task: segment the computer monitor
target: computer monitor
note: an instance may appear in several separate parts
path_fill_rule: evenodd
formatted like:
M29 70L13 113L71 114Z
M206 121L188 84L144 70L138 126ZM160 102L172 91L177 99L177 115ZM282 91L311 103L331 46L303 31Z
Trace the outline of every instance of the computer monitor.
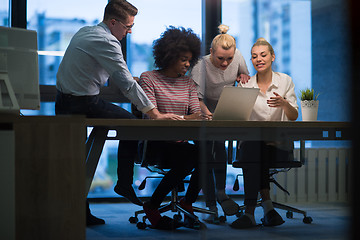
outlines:
M0 27L0 88L1 92L0 105L0 112L7 112L5 111L16 109L16 102L18 103L18 108L23 109L40 110L40 100L39 77L37 43L37 35L36 31L18 28ZM12 97L13 93L17 101L14 103Z

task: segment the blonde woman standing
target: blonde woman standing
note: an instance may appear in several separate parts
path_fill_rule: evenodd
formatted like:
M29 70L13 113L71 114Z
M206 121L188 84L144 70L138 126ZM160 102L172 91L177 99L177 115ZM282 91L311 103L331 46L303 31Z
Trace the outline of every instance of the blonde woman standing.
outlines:
M222 89L226 86L234 86L238 81L246 82L250 78L246 63L241 53L236 47L236 42L234 37L228 34L229 27L222 24L218 27L219 33L212 41L209 55L204 56L194 67L190 73L192 78L197 85L199 99L202 113L211 118L220 96ZM233 215L238 212L239 206L225 194L227 160L225 146L223 141L218 141L213 143L214 162L208 162L208 168L206 180L207 185L203 187L207 207L212 211L217 211L216 202L218 202L226 215ZM212 222L215 219L207 219L208 222Z

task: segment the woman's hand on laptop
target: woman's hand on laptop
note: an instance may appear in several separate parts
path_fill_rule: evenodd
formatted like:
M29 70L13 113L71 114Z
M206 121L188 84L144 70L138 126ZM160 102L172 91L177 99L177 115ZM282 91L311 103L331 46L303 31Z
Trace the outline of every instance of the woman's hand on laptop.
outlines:
M241 82L243 84L247 83L249 81L250 77L250 76L245 74L241 74L237 77L236 81L239 82Z

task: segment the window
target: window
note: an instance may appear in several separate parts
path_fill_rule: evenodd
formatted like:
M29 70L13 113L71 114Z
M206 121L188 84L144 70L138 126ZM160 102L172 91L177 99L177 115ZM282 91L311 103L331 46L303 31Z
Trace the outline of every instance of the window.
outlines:
M279 0L268 1L262 0L255 1L249 0L223 0L222 11L222 22L230 27L229 34L233 35L237 41L237 45L246 60L250 75L254 75L254 69L250 60L250 56L251 47L258 37L263 37L272 44L276 55L274 70L288 74L292 77L297 89L303 88L307 86L311 86L311 72L312 68L311 55L311 2L308 0L299 1Z
M150 1L146 0L134 0L130 2L135 5L139 10L138 14L135 18L135 25L133 29L133 33L127 35L127 63L131 72L135 76L139 76L142 72L154 69L152 51L152 44L154 40L160 37L161 33L165 31L168 26L191 28L201 38L201 1L186 0L180 1L154 0Z
M0 0L0 26L4 26L8 27L9 25L9 1L7 0Z
M73 35L82 27L86 25L94 25L98 23L102 20L104 8L108 0L76 1L66 0L62 1L28 0L27 5L28 29L36 30L38 33L39 65L39 79L40 85L55 85L56 81L56 74L64 52L66 49Z

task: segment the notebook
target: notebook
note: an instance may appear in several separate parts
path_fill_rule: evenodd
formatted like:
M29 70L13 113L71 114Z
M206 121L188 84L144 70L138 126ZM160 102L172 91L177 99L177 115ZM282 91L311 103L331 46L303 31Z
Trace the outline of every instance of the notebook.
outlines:
M259 88L246 88L240 87L226 86L222 91L218 102L213 115L213 120L249 120L252 110L259 92Z

